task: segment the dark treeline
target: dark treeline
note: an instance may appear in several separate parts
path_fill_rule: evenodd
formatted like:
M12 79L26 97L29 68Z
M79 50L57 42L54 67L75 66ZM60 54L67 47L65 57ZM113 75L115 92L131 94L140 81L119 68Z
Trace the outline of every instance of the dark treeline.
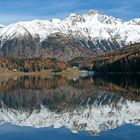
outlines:
M94 71L103 72L126 72L131 73L140 72L140 44L136 44L134 45L128 46L118 50L115 52L109 53L103 56L102 56L98 59L94 59L93 64L94 64L93 69Z

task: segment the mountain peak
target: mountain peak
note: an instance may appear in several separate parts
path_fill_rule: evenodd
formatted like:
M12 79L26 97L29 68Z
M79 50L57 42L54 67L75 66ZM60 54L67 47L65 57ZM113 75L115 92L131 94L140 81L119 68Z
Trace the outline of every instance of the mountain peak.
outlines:
M86 15L93 15L100 14L100 12L99 11L90 9L90 10L86 12Z
M69 20L74 19L80 17L81 17L81 15L76 13L72 13L68 16L67 17L66 19L71 19Z
M71 13L66 19L66 21L79 22L84 22L85 21L84 17L79 14L75 13Z
M97 14L99 14L101 13L95 10L90 10L88 11L83 15L81 15L76 13L72 13L68 16L67 17L66 19L71 19L69 20L73 19L76 19L84 17L84 15L86 16L93 16Z

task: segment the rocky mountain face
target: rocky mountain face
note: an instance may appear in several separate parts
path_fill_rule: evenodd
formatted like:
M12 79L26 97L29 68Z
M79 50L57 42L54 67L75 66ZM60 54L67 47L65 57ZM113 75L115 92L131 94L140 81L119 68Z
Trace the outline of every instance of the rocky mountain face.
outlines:
M45 20L37 20L25 22L21 22L15 23L5 27L0 26L0 56L8 56L22 58L32 58L39 57L48 58L46 57L56 58L62 60L69 60L75 57L95 56L103 54L109 51L112 51L131 43L140 42L140 30L139 19L135 19L131 21L126 22L116 18L109 16L103 15L96 11L91 10L86 13L82 15L77 14L73 13L63 20L57 19L52 19L51 21Z

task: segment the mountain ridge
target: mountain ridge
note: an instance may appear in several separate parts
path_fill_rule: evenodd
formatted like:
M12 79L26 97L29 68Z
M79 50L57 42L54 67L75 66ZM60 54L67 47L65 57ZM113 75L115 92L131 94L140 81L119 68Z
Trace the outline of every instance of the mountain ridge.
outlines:
M47 20L36 20L24 22L19 22L9 25L5 27L0 30L0 54L3 56L10 56L8 55L14 56L18 58L27 57L37 57L41 56L46 57L54 57L58 59L65 60L69 60L75 57L88 55L93 56L97 54L105 53L109 51L113 51L128 44L140 42L140 30L139 19L135 19L131 21L125 22L120 19L115 18L111 16L102 15L98 12L94 10L91 10L86 13L82 15L73 13L71 14L63 20L57 19L52 19L51 21ZM52 42L48 39L53 36L58 42L56 43ZM59 41L60 35L62 39L63 37L63 41ZM63 57L64 54L65 54L69 57ZM55 51L53 51L57 49L57 56ZM26 55L28 54L37 54L35 55ZM74 38L70 41L69 38ZM69 49L69 54L66 53ZM77 48L81 48L78 51ZM87 53L91 51L91 54ZM50 51L51 55L48 53ZM49 42L47 45L46 42ZM56 45L59 44L59 47Z

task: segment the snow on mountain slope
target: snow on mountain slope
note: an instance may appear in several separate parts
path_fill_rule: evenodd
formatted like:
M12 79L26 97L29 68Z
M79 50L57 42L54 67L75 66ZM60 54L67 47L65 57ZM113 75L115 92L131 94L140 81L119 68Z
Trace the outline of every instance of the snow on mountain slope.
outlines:
M41 44L43 41L48 39L48 37L53 35L54 34L62 34L65 38L71 36L77 40L77 41L81 46L85 46L87 48L95 49L95 48L99 49L104 52L108 51L117 49L115 48L121 47L130 43L133 43L140 42L140 25L138 24L134 24L134 23L130 21L129 23L113 17L100 14L99 12L92 10L91 10L86 13L82 15L77 14L73 13L63 20L57 19L52 19L51 21L45 20L36 20L24 22L20 22L12 24L2 29L0 33L0 38L1 42L0 44L1 48L4 48L6 43L6 45L6 47L10 48L10 45L7 46L7 44L11 44L9 42L7 43L6 42L13 39L19 38L19 40L23 37L27 37L29 36L34 39L34 38L39 37L39 43L41 43L37 46L42 46ZM17 44L12 43L13 47L18 47Z
M44 20L37 20L25 22L19 22L8 26L4 28L0 35L2 38L6 37L10 38L12 37L16 37L19 35L23 35L27 32L34 36L39 33L39 35L42 40L46 38L48 36L55 33L59 32L67 35L71 34L77 37L90 38L93 40L96 39L103 40L103 39L107 40L116 39L119 41L123 41L127 43L131 42L129 41L135 42L140 41L140 26L132 23L140 21L137 19L130 21L128 25L124 22L119 19L110 16L102 15L96 11L92 10L89 11L83 15L75 14L76 13L71 14L65 19L61 21L62 20L57 19L53 19L50 21ZM131 38L130 35L133 34L137 38Z
M37 128L46 127L51 127L58 128L62 126L63 126L69 129L73 132L84 131L86 131L92 134L97 134L101 132L102 131L106 131L106 130L115 128L124 124L135 124L140 125L140 107L139 109L140 103L138 102L132 102L128 100L125 101L120 99L120 100L114 107L114 104L102 105L93 104L92 106L80 107L70 112L66 112L60 113L53 112L43 106L41 107L40 111L36 110L32 112L27 112L25 111L12 109L7 107L3 105L3 106L0 110L0 122L3 123L7 122L11 123L15 125L24 126L29 126Z
M129 25L140 25L140 18L135 18L137 19L133 19L127 22L125 22Z

